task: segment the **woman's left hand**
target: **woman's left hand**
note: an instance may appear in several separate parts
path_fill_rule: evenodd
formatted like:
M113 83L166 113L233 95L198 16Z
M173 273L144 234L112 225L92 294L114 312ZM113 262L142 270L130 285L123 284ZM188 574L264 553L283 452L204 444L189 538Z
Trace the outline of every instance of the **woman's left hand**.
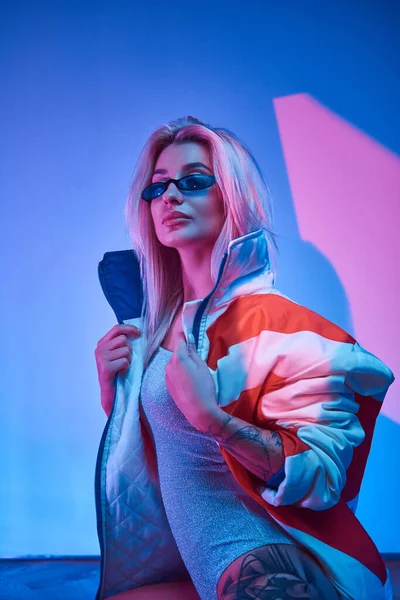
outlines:
M215 385L207 365L198 355L194 343L189 342L189 347L187 347L185 336L182 331L178 337L174 353L165 368L167 389L175 403L189 422L197 429L204 432L208 429L209 425L217 419L221 411L217 403Z

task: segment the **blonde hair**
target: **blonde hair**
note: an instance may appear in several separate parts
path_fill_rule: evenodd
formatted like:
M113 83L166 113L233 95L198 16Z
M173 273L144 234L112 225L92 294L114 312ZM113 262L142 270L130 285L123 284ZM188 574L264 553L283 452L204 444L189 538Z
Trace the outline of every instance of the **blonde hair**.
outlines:
M148 366L152 356L163 340L183 302L183 287L179 252L174 248L165 246L157 239L149 203L140 198L142 190L151 183L153 172L160 153L170 144L190 141L204 144L209 152L215 178L223 200L225 219L219 236L215 243L211 258L211 275L214 285L217 279L220 264L229 242L233 239L262 228L267 241L272 271L276 278L276 260L274 248L278 251L275 235L272 231L273 211L270 189L253 155L243 142L233 133L225 128L213 127L191 116L186 116L170 122L156 129L147 140L135 165L132 182L125 209L125 217L133 247L139 262L143 293L142 315L143 325L142 337L146 344L144 352L144 369Z

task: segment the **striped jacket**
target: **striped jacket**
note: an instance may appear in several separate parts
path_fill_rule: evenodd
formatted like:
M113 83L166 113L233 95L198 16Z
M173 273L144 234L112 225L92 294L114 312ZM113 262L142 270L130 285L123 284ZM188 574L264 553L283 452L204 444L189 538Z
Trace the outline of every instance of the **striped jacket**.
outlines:
M193 332L198 354L207 364L215 384L218 404L226 412L258 426L279 432L282 439L285 458L284 467L270 481L261 481L220 445L222 455L238 483L255 500L296 540L315 556L343 599L366 600L387 600L391 597L388 573L376 546L355 515L357 500L371 444L375 423L388 388L394 380L393 372L378 358L360 346L350 334L320 315L288 298L274 287L264 232L259 230L231 240L225 253L214 288L206 298L185 303L182 315L182 325L186 338ZM103 433L97 459L95 483L97 524L101 553L101 578L96 600L102 600L119 592L157 582L157 566L163 557L160 530L165 526L147 440L139 416L139 399L143 370L143 338L132 339L132 361L125 379L117 375L114 405ZM130 323L143 330L141 314L142 293L137 262L132 251L105 253L99 265L99 275L102 288L120 323Z

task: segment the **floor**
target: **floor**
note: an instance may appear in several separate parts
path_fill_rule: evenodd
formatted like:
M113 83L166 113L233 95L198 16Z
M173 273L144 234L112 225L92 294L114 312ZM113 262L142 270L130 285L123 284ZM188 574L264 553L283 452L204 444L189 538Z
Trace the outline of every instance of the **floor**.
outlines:
M0 559L0 600L94 600L98 585L100 558L92 557L58 557L56 558L7 559ZM400 600L400 555L383 555L384 561L390 571L394 593L394 600Z

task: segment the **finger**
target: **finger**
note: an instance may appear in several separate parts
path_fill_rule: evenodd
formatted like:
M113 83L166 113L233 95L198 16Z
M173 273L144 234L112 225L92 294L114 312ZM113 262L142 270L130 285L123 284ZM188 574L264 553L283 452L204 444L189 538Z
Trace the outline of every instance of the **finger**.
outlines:
M174 351L174 356L172 357L183 356L188 353L185 352L186 346L185 342L182 338L180 335L176 341Z
M180 331L177 337L176 343L176 347L186 347L186 340L185 335L183 331Z

